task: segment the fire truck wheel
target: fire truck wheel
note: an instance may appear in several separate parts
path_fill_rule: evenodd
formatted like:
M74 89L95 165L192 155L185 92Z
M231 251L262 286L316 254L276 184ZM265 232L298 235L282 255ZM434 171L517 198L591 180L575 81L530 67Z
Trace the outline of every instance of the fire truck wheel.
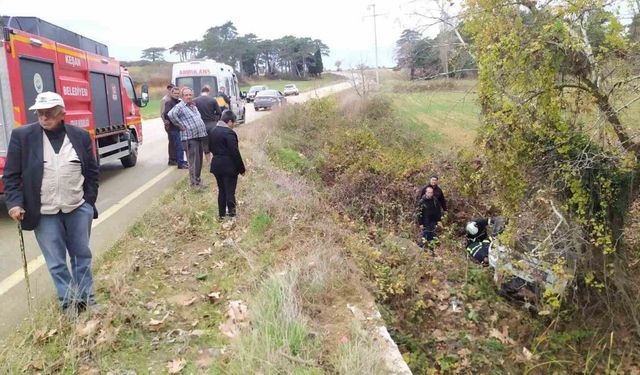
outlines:
M129 146L130 154L120 159L122 164L124 168L129 168L135 166L137 162L138 150L138 144L137 140L133 134L129 132Z

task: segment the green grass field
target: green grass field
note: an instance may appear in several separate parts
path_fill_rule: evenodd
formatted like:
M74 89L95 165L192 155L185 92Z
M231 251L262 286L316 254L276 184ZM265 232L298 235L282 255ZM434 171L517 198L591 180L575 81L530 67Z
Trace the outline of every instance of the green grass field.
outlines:
M382 81L385 92L392 95L394 108L399 114L404 126L410 131L416 133L437 150L442 151L467 147L472 145L480 125L480 111L477 101L476 80L449 80L453 82L445 84L441 81L413 82L399 80L397 76L392 76Z
M160 107L160 100L158 99L152 99L148 102L147 106L140 109L141 114L143 119L149 119L159 117Z
M300 92L308 91L317 88L331 84L331 83L340 81L345 79L344 77L329 73L323 74L321 79L315 79L298 81L286 80L250 80L240 86L241 91L248 91L251 86L256 85L265 85L272 89L283 91L286 84L292 83L296 85Z

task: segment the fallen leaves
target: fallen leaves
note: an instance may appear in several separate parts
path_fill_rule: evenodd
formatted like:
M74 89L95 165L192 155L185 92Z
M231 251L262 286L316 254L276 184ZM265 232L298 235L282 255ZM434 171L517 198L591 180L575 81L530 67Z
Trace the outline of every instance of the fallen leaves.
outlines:
M38 344L41 344L45 342L52 337L58 333L58 329L45 330L47 329L43 330L35 331L34 336L34 342Z
M242 328L248 326L248 309L245 303L239 299L235 301L230 301L226 314L227 320L219 325L220 331L225 335L231 338L233 338L237 336Z
M160 330L165 321L168 317L170 313L166 313L164 317L161 320L151 319L147 325L149 330L153 332L156 332Z
M192 298L182 301L182 306L189 306L191 305L198 300L198 297L192 297Z
M199 256L208 256L212 254L212 249L210 248L207 249L196 254Z
M222 299L222 295L221 292L212 292L207 294L207 297L210 303L215 303Z
M169 374L177 374L181 372L184 368L186 366L187 362L184 358L179 358L181 359L175 359L167 363L167 367Z
M489 338L494 338L501 342L502 344L506 344L510 345L515 344L515 341L508 336L508 327L504 325L503 329L503 333L494 328L491 329L489 333Z
M99 325L100 321L96 319L92 319L83 324L79 324L76 328L76 334L81 337L94 336L92 335L96 332Z

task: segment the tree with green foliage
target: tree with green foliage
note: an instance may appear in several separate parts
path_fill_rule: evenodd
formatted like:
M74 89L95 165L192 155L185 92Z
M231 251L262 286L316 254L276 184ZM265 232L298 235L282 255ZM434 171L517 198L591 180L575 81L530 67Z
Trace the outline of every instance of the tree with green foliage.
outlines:
M479 94L483 117L480 143L488 159L489 172L505 214L509 218L511 231L508 237L515 248L520 243L540 242L538 248L553 252L564 250L578 257L578 284L585 283L605 292L608 308L621 308L631 317L640 335L639 307L634 300L639 290L630 277L629 261L637 260L638 254L627 247L623 236L624 222L630 206L638 197L638 178L640 151L637 128L633 128L634 119L624 114L640 97L640 76L634 73L637 62L629 59L637 45L630 40L618 18L602 0L538 2L534 1L467 0L465 27L472 39L472 50L479 67ZM540 233L541 218L559 222L552 231ZM574 238L579 237L569 243L552 242L550 238ZM566 258L556 258L557 265L561 267Z
M178 43L171 48L171 53L177 54L182 61L196 57L201 58L207 57L232 66L238 69L242 75L251 76L258 73L271 76L282 73L300 78L304 78L309 74L313 76L320 76L324 69L322 60L322 56L329 56L329 47L320 40L307 37L297 37L289 35L275 40L260 40L256 35L251 33L240 36L237 29L231 21L209 28L204 35L202 40Z
M149 61L155 62L159 60L161 61L164 60L164 54L167 50L166 48L162 47L149 47L151 48L144 49L142 52L141 58L147 60L151 60Z
M238 32L233 22L229 21L222 25L209 28L206 32L201 43L201 50L200 57L206 56L220 62L234 65L234 58L236 54L235 45L238 36Z
M409 70L411 80L415 79L419 76L431 76L440 72L440 61L437 50L434 47L434 41L427 37L423 38L419 32L411 29L405 29L396 43L396 59L398 67Z
M200 48L200 42L196 40L187 41L176 44L169 49L170 53L179 55L180 61L186 61L193 58L198 55Z

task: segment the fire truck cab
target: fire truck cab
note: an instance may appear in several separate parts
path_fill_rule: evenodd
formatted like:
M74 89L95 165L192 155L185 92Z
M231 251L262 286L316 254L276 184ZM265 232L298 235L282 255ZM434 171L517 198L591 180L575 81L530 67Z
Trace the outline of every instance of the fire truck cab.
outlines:
M0 178L4 169L6 153L12 128L38 121L36 114L28 110L39 93L47 91L56 92L64 98L66 113L64 122L87 130L93 139L96 158L100 164L119 160L124 167L133 167L137 161L138 146L143 142L140 109L148 103L148 88L143 84L141 96L135 92L134 83L126 69L116 60L108 56L107 46L70 31L34 17L1 17L0 52ZM0 195L3 189L0 179Z

